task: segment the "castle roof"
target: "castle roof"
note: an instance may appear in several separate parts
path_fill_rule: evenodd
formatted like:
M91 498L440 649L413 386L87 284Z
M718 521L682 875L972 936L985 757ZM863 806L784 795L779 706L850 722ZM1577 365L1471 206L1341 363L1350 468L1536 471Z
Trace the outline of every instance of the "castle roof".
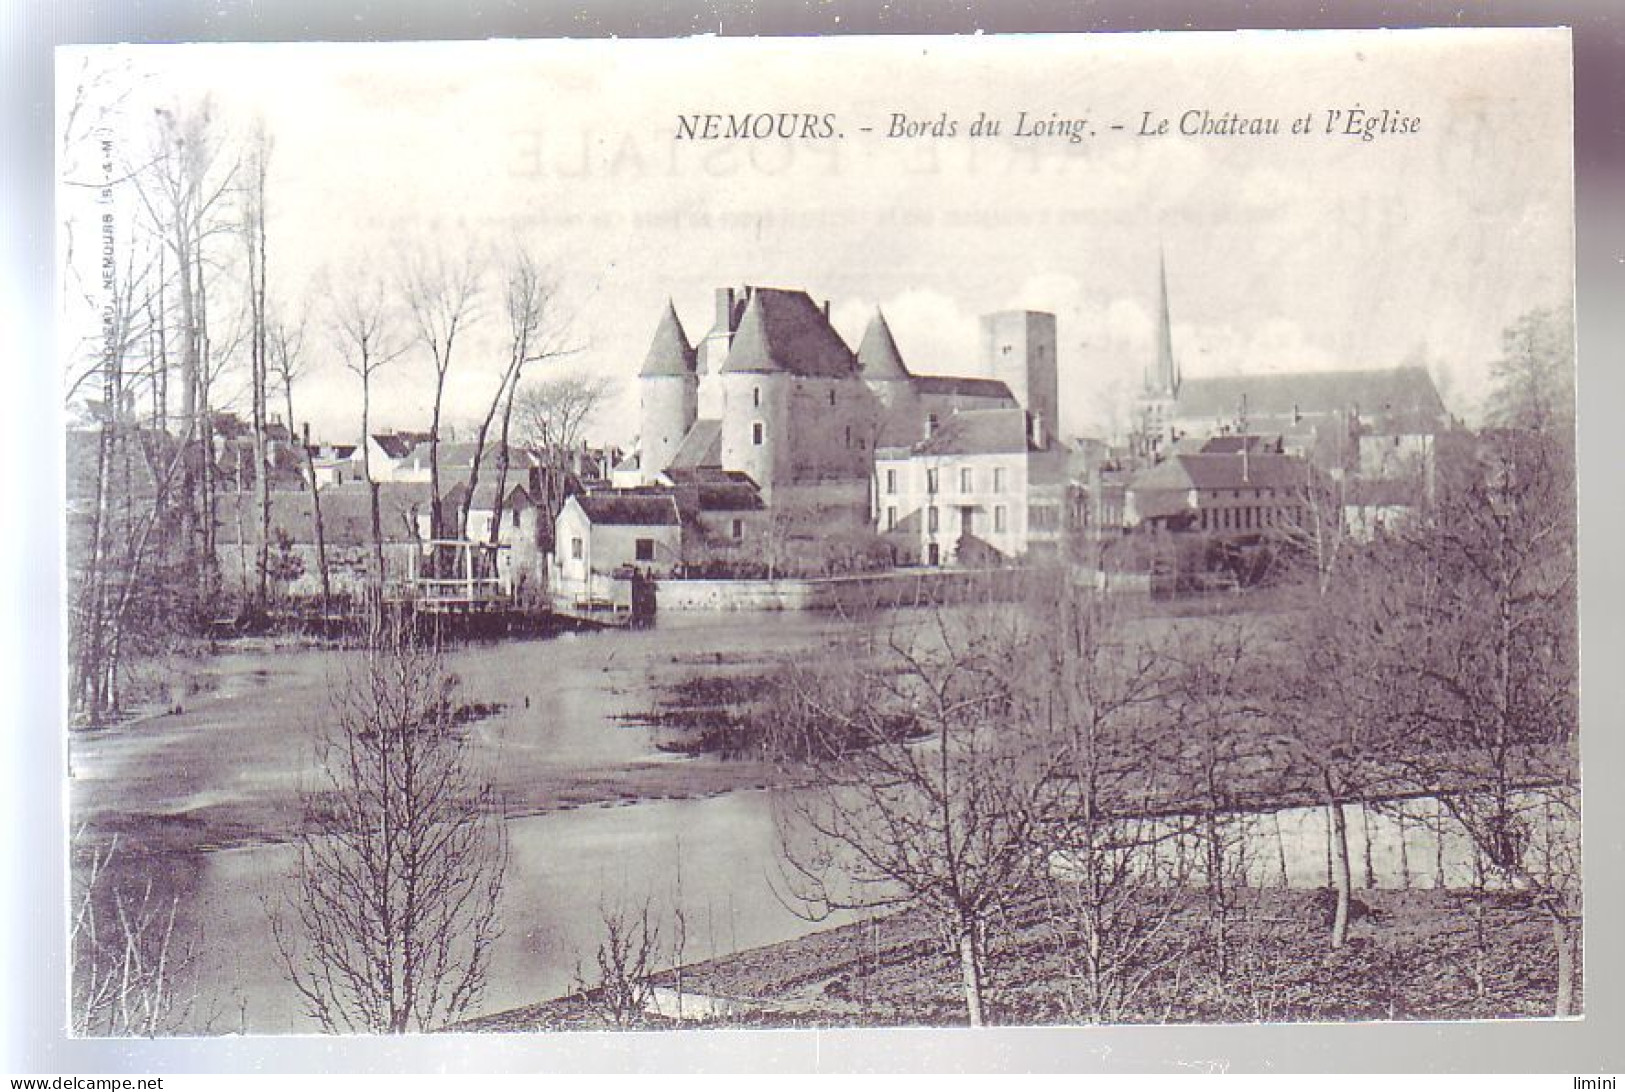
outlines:
M663 376L689 376L697 373L697 355L695 349L690 345L679 320L672 302L668 299L668 305L660 321L639 374L644 377Z
M769 373L782 372L805 377L838 378L854 376L858 366L853 354L830 323L823 310L804 291L768 288L753 288L721 372L727 373Z
M910 379L910 374L901 356L892 334L881 310L877 308L864 334L857 353L857 359L864 378L871 381L902 380Z
M673 457L669 468L650 468L662 470L721 466L721 421L717 419L703 418L696 420L684 437Z
M919 393L929 395L1006 399L1014 405L1014 396L1003 381L985 378L930 375L914 375L912 379L914 389Z

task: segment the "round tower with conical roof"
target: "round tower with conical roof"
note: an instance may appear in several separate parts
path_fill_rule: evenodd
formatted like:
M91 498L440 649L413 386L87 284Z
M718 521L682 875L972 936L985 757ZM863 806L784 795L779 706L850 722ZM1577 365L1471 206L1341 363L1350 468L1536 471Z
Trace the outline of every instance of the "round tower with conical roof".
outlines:
M699 381L696 352L689 343L672 303L668 302L639 375L640 397L640 471L645 482L650 482L671 464L697 417Z
M722 395L721 455L724 469L746 473L756 483L765 502L771 503L775 487L791 479L790 406L794 379L780 360L771 339L763 292L749 289L747 301L721 371Z
M913 378L904 361L882 311L877 307L865 331L857 353L860 376L875 397L879 417L873 425L880 433L875 443L894 442L900 434L909 434L910 442L915 438L912 424L907 424L919 414L915 404Z

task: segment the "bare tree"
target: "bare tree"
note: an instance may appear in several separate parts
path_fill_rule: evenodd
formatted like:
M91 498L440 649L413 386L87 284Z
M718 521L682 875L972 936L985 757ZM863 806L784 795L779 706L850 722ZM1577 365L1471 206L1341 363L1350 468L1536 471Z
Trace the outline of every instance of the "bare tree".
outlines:
M584 444L586 426L614 393L614 383L602 376L566 375L528 383L517 388L514 407L518 435L525 444L540 454L544 462L543 497L547 519L555 518L564 503L563 488L569 453Z
M596 951L594 972L589 973L577 961L574 976L577 991L598 1015L618 1029L641 1024L653 998L653 977L661 954L659 926L653 919L651 904L646 900L638 911L601 900L599 909L602 937Z
M1255 677L1265 669L1248 628L1241 624L1220 624L1210 629L1183 634L1172 651L1167 701L1169 725L1177 727L1180 739L1181 797L1188 801L1195 821L1193 834L1200 858L1199 876L1206 894L1207 912L1213 940L1214 972L1222 989L1230 982L1233 968L1232 925L1239 887L1245 882L1252 823L1247 814L1252 807L1270 801L1245 795L1250 772L1268 768L1283 773L1290 768L1290 756L1260 728L1266 711L1255 699Z
M213 545L213 431L209 393L214 355L211 350L207 307L208 240L231 229L225 218L225 205L235 187L238 168L216 120L211 99L156 110L148 159L136 175L136 192L155 234L167 248L178 307L182 408L198 456L183 463L179 505L183 539L189 544L205 594L212 589L215 572Z
M456 680L447 674L437 652L417 644L399 623L385 623L334 699L333 718L318 741L322 787L305 795L305 826L296 841L298 860L285 897L267 906L275 944L285 972L315 1019L328 1031L399 1033L432 1030L466 1015L483 993L499 928L498 907L506 867L507 844L492 787L473 772L455 711Z
M1503 356L1491 365L1492 390L1486 409L1488 422L1494 426L1523 429L1555 436L1572 437L1575 405L1574 330L1572 313L1555 308L1529 312L1502 334Z
M331 582L326 547L320 488L317 478L314 453L302 435L296 435L293 385L301 370L301 357L305 333L305 320L302 312L297 321L286 323L271 319L268 332L269 366L281 383L290 434L300 446L311 493L312 516L322 609L325 614L331 602Z
M1013 674L1024 636L1012 619L995 620L996 611L979 612L973 621L937 608L921 626L899 625L873 643L835 649L821 664L793 665L782 703L768 712L776 753L796 757L796 768L809 785L779 802L789 892L812 917L837 909L915 908L929 915L952 942L971 1026L987 1023L985 996L989 933L999 913L1018 892L1029 891L1043 864L1040 797L1049 785L1050 767L1007 718L1016 706Z
M365 280L358 278L342 287L335 298L332 325L332 336L347 368L360 378L362 387L362 441L364 476L368 483L370 502L370 529L373 551L375 588L381 589L384 579L383 540L378 483L372 469L370 432L372 385L374 375L405 352L406 344L398 335L395 315L389 306L383 283L379 279Z
M1186 820L1157 817L1148 805L1167 789L1182 733L1162 705L1171 683L1168 657L1143 635L1134 633L1109 602L1072 587L1030 603L1033 639L1021 690L1024 713L1044 751L1055 759L1042 801L1044 824L1037 832L1049 863L1045 917L1063 972L1068 1016L1088 1022L1110 1022L1131 1014L1147 989L1167 973L1181 970L1187 949L1174 926L1192 870L1180 849L1190 826Z
M79 1036L150 1036L181 1031L196 1002L195 943L182 937L177 927L178 898L163 899L155 895L150 877L133 888L112 878L113 860L118 848L116 839L109 846L90 848L82 865L76 868L69 947L72 964L72 1032Z
M527 365L566 353L560 346L562 320L557 311L557 289L536 257L522 249L511 258L506 269L504 301L508 327L508 359L496 391L478 429L466 495L458 517L459 537L466 539L470 506L474 499L489 433L500 412L500 426L497 448L497 488L489 539L495 546L500 529L510 454L509 438L515 395Z
M267 395L269 360L269 326L266 297L267 232L266 227L266 179L272 141L261 120L249 140L244 166L246 175L242 203L242 240L246 251L247 297L250 319L250 395L254 462L255 505L259 521L253 602L260 612L266 608L270 560L270 516ZM291 433L293 421L287 422Z
M1576 983L1575 930L1580 915L1576 554L1572 455L1565 436L1515 430L1482 438L1475 460L1444 486L1432 519L1389 543L1383 555L1383 627L1372 642L1381 660L1366 678L1374 700L1415 742L1398 759L1418 789L1435 795L1502 881L1531 899L1551 922L1558 974L1554 1005L1557 1015L1571 1014Z
M478 318L484 271L479 260L470 253L457 261L440 251L413 254L406 259L401 288L418 343L428 351L436 374L430 431L431 538L442 538L445 523L442 509L439 448L443 398L459 334Z

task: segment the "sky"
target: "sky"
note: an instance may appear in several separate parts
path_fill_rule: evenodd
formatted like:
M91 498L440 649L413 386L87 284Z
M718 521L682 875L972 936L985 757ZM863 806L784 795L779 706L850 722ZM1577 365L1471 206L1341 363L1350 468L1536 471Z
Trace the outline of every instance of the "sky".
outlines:
M477 253L493 268L483 314L459 350L446 400L449 420L468 425L490 399L506 350L497 268L519 246L538 254L558 285L562 357L535 366L535 376L586 372L617 380L617 396L595 422L598 437L624 443L636 437L636 373L668 297L693 341L709 329L715 287L746 284L801 288L831 304L835 326L854 348L878 305L913 371L978 375L977 316L1022 307L1058 315L1062 436L1109 434L1124 423L1123 407L1153 360L1159 260L1165 263L1175 356L1186 375L1428 363L1457 415L1475 416L1505 328L1532 308L1573 306L1572 84L1565 31L1474 30L1057 36L143 46L64 49L58 53L59 113L86 69L114 74L97 86L130 88L108 120L120 156L139 159L154 107L212 97L223 128L239 133L261 118L275 142L268 181L270 293L284 313L308 315L307 370L294 395L317 438L352 439L359 433L360 391L330 332L331 302L346 284L395 278L413 252ZM830 139L677 140L682 115L828 114ZM377 427L425 427L434 375L427 353L411 350L382 372L373 412ZM1208 118L1276 119L1276 135L1183 134ZM890 137L896 118L957 123L954 136ZM1342 131L1355 110L1401 124L1368 139ZM1062 124L1060 136L1017 133L1020 115ZM65 304L64 354L90 317ZM80 193L64 192L63 218L95 215ZM980 115L1002 122L997 137L969 135Z

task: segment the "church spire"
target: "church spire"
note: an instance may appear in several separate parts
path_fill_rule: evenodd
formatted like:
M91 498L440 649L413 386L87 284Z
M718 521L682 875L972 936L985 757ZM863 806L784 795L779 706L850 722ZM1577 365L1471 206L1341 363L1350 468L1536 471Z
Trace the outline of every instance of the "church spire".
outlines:
M1177 394L1180 384L1180 376L1171 351L1171 327L1166 272L1165 255L1159 245L1159 306L1157 320L1157 355L1156 368L1150 387L1160 393Z

